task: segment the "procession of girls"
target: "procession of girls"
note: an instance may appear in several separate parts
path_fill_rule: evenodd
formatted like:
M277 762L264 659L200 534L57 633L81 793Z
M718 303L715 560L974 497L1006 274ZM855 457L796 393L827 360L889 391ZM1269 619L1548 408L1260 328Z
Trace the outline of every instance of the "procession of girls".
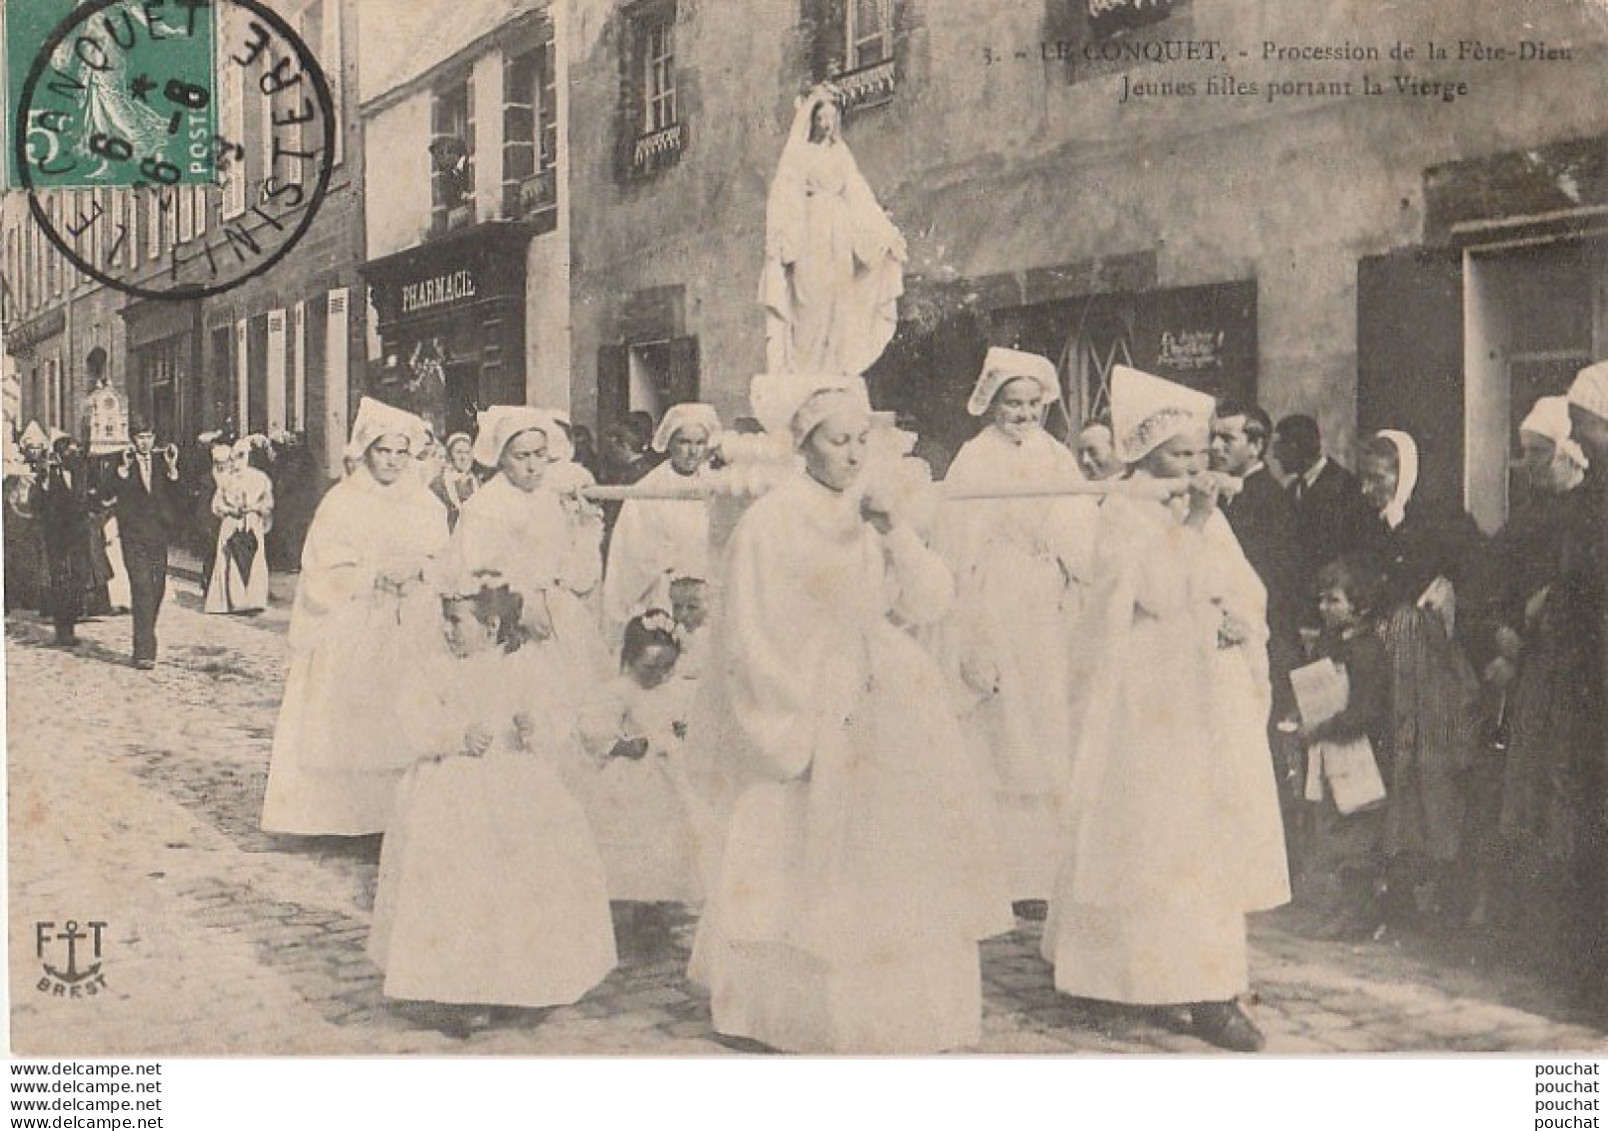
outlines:
M1272 639L1285 629L1222 507L1251 481L1207 470L1213 399L1123 366L1114 374L1105 459L1082 458L1042 429L1059 380L1046 358L992 349L967 408L984 422L944 480L970 496L938 506L911 484L898 436L878 428L861 378L785 374L754 379L752 416L793 459L714 553L707 502L663 497L706 476L722 428L708 405L672 407L651 443L666 458L621 509L608 544L565 418L537 407L490 408L463 448L482 472L446 497L416 470L428 438L422 419L365 399L353 427L348 476L325 497L308 533L290 632L291 662L268 780L263 829L296 835L384 836L370 950L394 999L533 1009L577 1001L617 964L611 900L633 946L666 930L662 904L698 912L689 976L709 991L714 1031L791 1051L918 1053L974 1046L981 1032L980 941L1016 927L1012 903L1048 901L1042 948L1062 993L1128 1005L1227 1049L1257 1050L1264 1038L1241 1003L1249 988L1245 914L1287 903L1291 885L1274 722L1313 745L1367 735L1386 784L1384 803L1341 813L1319 763L1302 784L1315 822L1302 854L1342 860L1338 912L1353 929L1405 915L1402 892L1445 894L1468 847L1480 685L1461 642L1480 623L1463 524L1416 507L1417 449L1402 432L1365 442L1354 539L1343 561L1307 578L1312 650L1349 674L1350 697L1332 721L1303 720L1272 692L1291 666ZM1560 564L1535 587L1486 601L1523 614L1495 631L1488 683L1506 688L1513 730L1565 725L1526 703L1557 691L1521 666L1571 624L1542 608L1587 585L1584 567ZM1557 766L1521 773L1508 763L1512 806L1499 828L1529 842L1565 818L1570 859L1594 849L1601 816L1550 788ZM1113 493L1026 497L1023 489L1102 476L1113 455L1127 468ZM1573 458L1554 416L1527 429Z

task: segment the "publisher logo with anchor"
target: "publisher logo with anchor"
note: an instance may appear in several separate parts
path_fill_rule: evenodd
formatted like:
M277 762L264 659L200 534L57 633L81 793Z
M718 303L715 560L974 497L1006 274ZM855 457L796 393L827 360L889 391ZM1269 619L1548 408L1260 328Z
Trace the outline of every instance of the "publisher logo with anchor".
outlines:
M35 988L53 997L80 998L94 996L108 989L102 970L103 934L108 924L104 921L89 921L81 928L78 920L68 920L59 925L49 921L36 922L36 955L42 963L43 973Z

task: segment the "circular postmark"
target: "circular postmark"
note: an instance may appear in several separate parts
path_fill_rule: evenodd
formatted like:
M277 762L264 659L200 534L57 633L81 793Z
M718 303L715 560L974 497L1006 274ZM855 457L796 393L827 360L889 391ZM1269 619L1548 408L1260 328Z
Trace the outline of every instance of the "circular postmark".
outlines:
M50 32L22 83L16 105L13 160L34 221L66 258L87 276L139 298L192 299L221 293L264 273L285 257L307 233L329 188L334 163L336 115L328 79L305 43L282 17L257 0L85 0ZM45 195L57 189L95 189L93 206L46 208Z

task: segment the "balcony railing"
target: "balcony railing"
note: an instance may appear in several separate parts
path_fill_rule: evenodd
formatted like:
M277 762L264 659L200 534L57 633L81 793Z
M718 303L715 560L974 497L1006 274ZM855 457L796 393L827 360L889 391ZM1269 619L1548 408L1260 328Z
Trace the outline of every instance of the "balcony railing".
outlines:
M891 56L877 63L833 76L833 82L842 93L844 109L849 110L886 103L892 99L897 87L897 71L895 59Z
M678 122L664 128L636 137L632 150L632 169L638 172L647 172L674 162L682 151L685 143L685 126Z
M520 182L518 188L518 207L521 215L529 215L557 205L557 185L556 166L548 166Z
M687 135L679 121L660 130L654 130L653 134L641 134L630 152L630 161L638 170L660 164L681 151Z

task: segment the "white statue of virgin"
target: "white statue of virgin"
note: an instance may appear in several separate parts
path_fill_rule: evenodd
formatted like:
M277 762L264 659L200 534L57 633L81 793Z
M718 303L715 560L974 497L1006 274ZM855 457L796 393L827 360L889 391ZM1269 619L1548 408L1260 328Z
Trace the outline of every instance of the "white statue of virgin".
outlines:
M767 367L771 373L821 373L861 375L880 357L895 331L907 249L902 235L882 210L841 135L839 94L825 83L798 100L796 117L768 198L765 260L759 296L767 317Z

